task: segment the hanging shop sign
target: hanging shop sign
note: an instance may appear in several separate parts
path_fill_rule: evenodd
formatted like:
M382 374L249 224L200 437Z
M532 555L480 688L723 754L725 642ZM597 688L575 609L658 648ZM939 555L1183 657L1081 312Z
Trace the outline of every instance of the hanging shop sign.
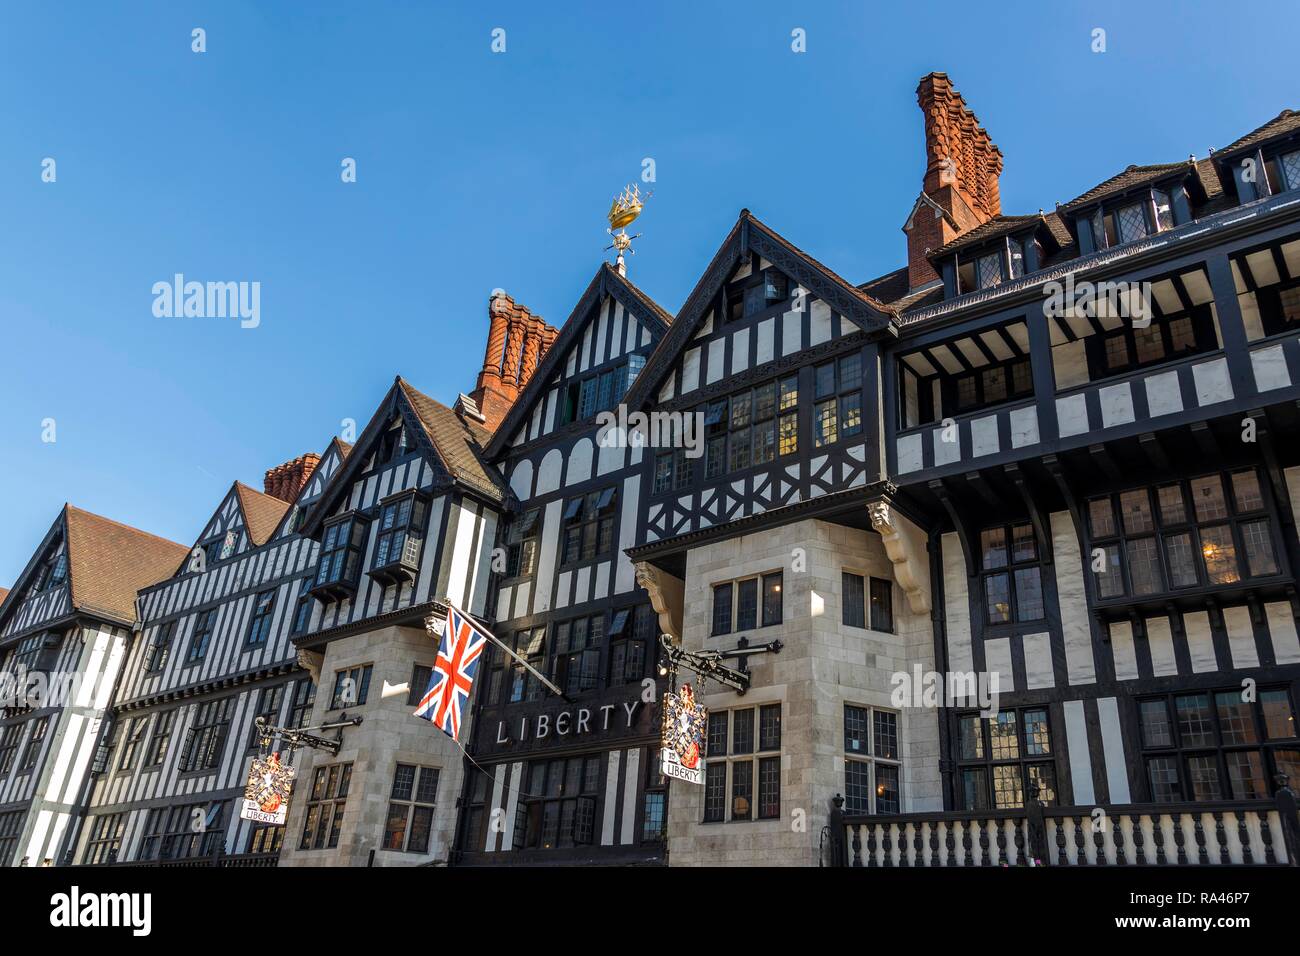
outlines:
M286 818L288 801L291 794L295 775L295 768L281 764L278 753L270 753L267 757L256 756L251 764L240 814L241 818L264 824L283 825Z
M707 710L696 701L692 686L688 683L682 685L680 693L665 693L663 700L663 726L661 760L662 773L666 776L696 784L704 784L704 759Z

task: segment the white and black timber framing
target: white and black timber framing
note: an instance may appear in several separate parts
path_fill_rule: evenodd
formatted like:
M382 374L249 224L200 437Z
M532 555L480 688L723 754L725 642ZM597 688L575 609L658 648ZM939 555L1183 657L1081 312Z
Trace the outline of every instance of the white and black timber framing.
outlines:
M488 447L490 460L507 478L517 504L500 538L506 569L496 576L494 631L570 691L565 701L532 682L497 649L479 672L474 707L473 764L468 764L456 857L461 864L554 864L663 862L663 836L653 824L662 814L667 789L658 771L657 638L645 593L624 550L642 541L644 448L600 443L594 411L612 409L670 326L672 318L614 268L600 267ZM584 409L580 397L604 379L612 383ZM593 627L606 636L585 649L576 634L591 635ZM566 530L579 538L566 554Z

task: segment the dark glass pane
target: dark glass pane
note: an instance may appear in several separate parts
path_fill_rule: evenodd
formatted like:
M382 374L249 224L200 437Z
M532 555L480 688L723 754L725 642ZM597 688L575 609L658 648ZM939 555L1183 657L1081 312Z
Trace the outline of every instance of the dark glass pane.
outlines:
M985 576L985 590L987 613L989 623L1003 623L1011 620L1010 607L1009 579L1006 573Z
M1089 517L1092 536L1101 538L1113 536L1116 532L1112 503L1108 497L1089 501Z
M989 720L991 756L993 760L1015 759L1020 756L1016 714L1014 711L1002 711Z
M1149 748L1174 746L1172 725L1169 720L1167 706L1164 699L1139 701L1139 718L1143 745Z
M1252 706L1242 699L1242 694L1239 690L1215 693L1215 704L1219 721L1219 726L1223 744L1230 745L1257 743L1258 735Z
M869 754L868 722L869 714L869 709L846 704L844 710L845 734L845 748L847 752Z
M1120 508L1123 520L1124 530L1127 534L1134 534L1147 532L1152 530L1154 526L1151 512L1149 495L1145 488L1126 492L1120 495Z
M1215 742L1208 694L1196 694L1175 697L1175 708L1177 715L1180 744L1184 747L1213 746Z
M1266 735L1268 739L1289 739L1297 736L1296 724L1289 697L1285 690L1264 690L1259 693L1259 700L1264 719ZM1300 779L1295 779L1293 783L1300 786Z
M1015 581L1017 620L1022 622L1039 620L1044 617L1044 607L1040 571L1038 567L1016 569L1015 574Z
M983 725L983 719L977 716L966 716L959 719L959 753L960 759L982 759L984 755L984 746L982 729Z
M982 561L984 570L992 570L1007 566L1007 550L1006 531L1003 527L984 530L981 535L981 545Z
M732 754L745 754L752 753L754 748L754 712L751 708L734 711L733 721Z

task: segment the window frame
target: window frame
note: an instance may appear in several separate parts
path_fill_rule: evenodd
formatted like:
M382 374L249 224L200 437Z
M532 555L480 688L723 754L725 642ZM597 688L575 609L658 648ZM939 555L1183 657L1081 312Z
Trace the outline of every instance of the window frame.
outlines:
M1254 701L1241 701L1250 711L1254 736L1252 741L1226 742L1218 698L1224 695L1241 697L1242 687L1234 686L1171 690L1163 693L1135 695L1132 703L1137 731L1137 747L1144 791L1149 802L1172 805L1221 801L1230 802L1254 800L1270 801L1276 793L1275 775L1281 771L1277 763L1277 751L1292 752L1300 765L1300 736L1270 737L1261 698L1265 693L1281 693L1289 709L1293 731L1298 727L1295 693L1288 683L1268 683L1258 687ZM1229 753L1259 753L1264 792L1254 796L1235 794L1227 760ZM1206 697L1213 741L1209 743L1190 743L1185 741L1177 701L1197 697ZM1183 795L1181 799L1163 799L1157 795L1151 776L1152 763L1157 760L1172 760L1178 773L1178 785ZM1217 797L1195 797L1190 759L1213 756L1217 785L1221 795ZM1162 703L1170 743L1165 745L1149 744L1143 704Z
M1023 808L1028 795L1032 769L1050 768L1050 791L1045 795L1040 785L1039 800L1046 806L1058 805L1060 797L1060 777L1057 759L1060 755L1060 741L1051 707L1047 703L1000 709L993 717L984 717L976 710L955 713L954 765L958 799L962 810L979 811ZM994 756L992 727L1005 714L1015 715L1016 756ZM1015 767L1020 795L1019 805L998 807L997 768ZM1025 714L1042 714L1047 736L1047 753L1030 753L1026 731ZM967 806L966 774L983 772L984 806ZM962 726L969 720L977 721L980 729L979 754L972 756L965 756Z
M902 744L902 713L896 710L846 701L842 704L845 803L845 813L887 816L901 814L904 808ZM880 767L894 768L897 787L897 809L880 809ZM882 749L878 732L877 715L892 718L895 756L876 752ZM865 793L868 799L864 808L854 795L854 791L860 788L850 786L851 774L861 772L850 768L866 766ZM866 747L862 749L849 745L859 739L850 735L850 717L862 713Z
M703 799L701 824L756 822L782 819L781 805L783 784L783 703L778 700L731 708L710 710L707 728L705 755L705 794ZM715 753L713 732L719 719L724 722L725 753ZM720 772L722 780L722 805L720 816L713 801L713 788ZM746 715L745 736L741 737L736 717L742 714ZM745 800L744 816L737 814L738 800ZM763 772L774 767L776 771L773 794L773 779ZM771 735L773 713L775 717L775 737ZM747 796L737 790L743 784L747 791ZM747 768L738 776L737 769ZM775 812L771 809L774 798Z
M1112 571L1090 573L1090 590L1096 606L1112 606L1139 601L1150 601L1166 595L1203 593L1228 588L1238 588L1286 577L1290 573L1285 549L1281 547L1280 520L1268 478L1261 468L1251 465L1183 476L1086 497L1084 501L1089 560L1098 548L1104 551L1107 569L1119 566L1118 593L1102 594L1103 577L1109 578ZM1203 531L1226 527L1232 543L1236 580L1213 582ZM1149 540L1155 542L1157 589L1143 593L1134 592L1129 544ZM1273 573L1251 574L1244 527L1265 523L1274 569ZM1186 535L1196 583L1172 585L1169 541ZM1222 516L1199 518L1192 483L1218 479L1224 511ZM1142 492L1151 524L1149 529L1130 531L1126 528L1123 498ZM1240 508L1233 477L1252 472L1261 502L1258 508ZM1180 522L1166 519L1159 492L1171 487L1179 488L1184 516ZM1098 533L1093 504L1107 501L1112 529L1109 533Z

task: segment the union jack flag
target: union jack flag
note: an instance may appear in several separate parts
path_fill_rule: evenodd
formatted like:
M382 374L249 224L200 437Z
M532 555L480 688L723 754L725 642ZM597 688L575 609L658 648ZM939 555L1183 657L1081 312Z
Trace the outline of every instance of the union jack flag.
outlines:
M469 616L450 606L428 688L420 700L414 715L429 720L454 739L458 737L461 721L462 707L468 700L481 656L488 643L488 635Z

